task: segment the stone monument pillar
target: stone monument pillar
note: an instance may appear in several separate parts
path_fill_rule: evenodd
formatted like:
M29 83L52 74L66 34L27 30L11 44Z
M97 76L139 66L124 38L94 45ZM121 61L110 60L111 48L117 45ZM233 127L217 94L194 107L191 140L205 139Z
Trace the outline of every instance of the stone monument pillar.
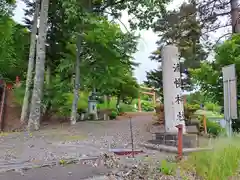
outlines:
M184 111L182 94L181 85L180 65L178 48L174 45L168 45L163 48L162 53L162 63L163 83L163 87L164 105L165 127L165 131L168 133L176 133L178 128L174 127L179 124L183 124L183 132L185 133L186 131L184 117Z

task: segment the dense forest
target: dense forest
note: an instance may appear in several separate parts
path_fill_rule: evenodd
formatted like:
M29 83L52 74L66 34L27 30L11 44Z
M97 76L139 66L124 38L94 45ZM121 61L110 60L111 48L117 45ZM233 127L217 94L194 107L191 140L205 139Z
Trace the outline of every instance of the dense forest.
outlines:
M12 17L17 3L13 0L2 0L0 4L0 72L3 79L7 82L14 82L17 75L22 79L22 85L18 90L19 102L22 106L21 122L28 125L29 129L39 129L41 117L47 114L55 113L71 117L71 125L76 123L79 109L87 93L96 91L99 96L109 96L116 97L118 105L121 101L137 98L140 90L133 70L139 65L134 61L133 54L138 51L137 46L139 37L136 32L143 29L152 29L159 37L157 44L158 48L150 55L150 59L161 63L161 48L168 44L177 44L182 59L181 70L183 75L182 84L183 90L190 91L197 88L207 97L212 97L207 101L211 101L222 104L222 86L220 69L225 65L235 63L237 70L239 65L238 61L239 53L238 49L240 25L238 19L238 5L236 0L215 0L209 1L191 0L187 3L183 3L178 10L167 10L167 5L174 2L170 0L154 0L150 1L142 0L84 0L80 1L74 0L37 0L33 1L23 0L27 7L25 10L24 25L17 24ZM150 87L155 87L159 96L162 96L162 69L158 68L147 73L147 79L144 85ZM130 31L124 32L120 29L119 22L123 11L128 11ZM231 27L232 31L220 37L214 42L208 41L209 34L223 28ZM207 57L213 52L215 56L214 61L207 61ZM229 19L222 23L221 18Z

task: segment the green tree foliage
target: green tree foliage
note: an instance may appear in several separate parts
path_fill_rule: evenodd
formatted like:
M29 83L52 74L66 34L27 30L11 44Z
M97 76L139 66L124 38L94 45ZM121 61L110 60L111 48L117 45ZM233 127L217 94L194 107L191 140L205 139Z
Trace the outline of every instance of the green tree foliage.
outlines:
M71 22L77 22L83 14L82 11L83 7L86 7L86 4L92 4L93 12L96 12L98 14L105 15L103 16L111 15L112 17L117 19L121 17L122 13L122 11L127 11L130 17L129 22L130 23L131 29L146 29L150 28L153 23L156 19L154 18L158 17L158 18L162 16L163 15L161 14L166 12L166 4L170 3L172 1L170 0L129 0L128 1L122 0L109 0L105 1L101 0L88 0L82 1L74 0L68 1L62 0L68 12L68 17L73 20L74 19L75 20Z
M162 62L161 55L161 50L165 45L170 44L176 44L179 49L181 59L184 60L181 64L181 73L184 73L187 77L182 79L182 85L185 90L191 90L189 73L188 72L188 68L196 68L200 66L200 62L206 59L207 54L204 50L200 42L201 30L200 22L197 18L197 9L196 4L192 2L193 3L183 3L179 10L168 11L164 14L162 18L158 19L156 23L153 26L155 32L158 33L160 40L157 41L158 48L154 51L149 58L160 63ZM160 68L155 70L154 70L147 73L147 79L146 84L153 86L156 88L162 88L162 69Z
M46 113L54 112L61 107L61 112L69 113L69 103L65 104L65 103L69 97L69 92L71 92L73 88L72 79L74 81L76 49L76 37L81 36L82 41L81 46L80 61L80 72L81 90L91 91L94 86L98 91L107 93L106 88L114 89L114 93L112 90L110 95L117 95L117 92L121 91L124 96L128 95L134 98L137 94L137 82L132 76L133 65L134 66L138 65L132 61L132 54L136 51L137 37L136 37L129 33L123 33L120 29L119 25L109 22L106 17L84 11L80 6L75 6L73 10L76 10L78 13L74 15L73 12L69 12L69 7L66 1L58 0L50 3L49 14L49 23L47 43L47 62L51 67L51 86L45 86L43 104L43 108ZM26 0L29 9L26 11L26 15L32 16L34 9L34 4ZM26 19L28 25L30 28L32 22ZM54 103L60 100L59 98L63 100L62 103ZM56 13L60 15L56 17ZM124 75L128 73L128 77ZM127 88L122 88L122 86Z
M213 66L214 63L209 62L205 62L201 64L200 68L190 70L192 76L192 80L196 86L199 86L202 92L211 97L214 102L223 103L223 88L221 76L221 68L219 71L214 69Z
M201 104L203 105L208 102L213 102L213 98L208 96L204 93L200 91L199 91L192 93L186 96L187 100L187 103L192 104L196 104L200 105Z
M218 46L215 50L216 55L215 56L215 61L211 62L207 62L203 63L199 69L191 70L192 77L195 83L200 86L201 90L206 93L210 95L209 96L213 97L215 101L221 103L219 104L223 104L223 91L222 72L222 67L227 66L225 65L235 64L236 68L236 76L239 78L240 73L239 50L240 36L238 35L234 35L234 36ZM239 79L237 79L238 85L237 83L237 88L240 88L240 86ZM238 97L240 96L239 92L237 92Z
M67 47L68 44L71 38L70 28L65 22L66 17L65 14L65 10L62 6L62 4L61 0L58 0L54 1L50 1L49 10L48 17L49 15L48 22L49 26L48 28L46 44L46 64L51 67L51 71L53 71L53 73L60 62L60 59L64 58L64 54L68 54L69 53ZM32 25L33 24L32 19L35 9L35 3L29 0L24 0L27 7L25 11L25 23L30 30Z
M27 65L27 55L29 47L29 32L22 26L16 23L12 20L10 16L11 14L12 13L7 11L12 11L12 5L6 5L5 10L6 8L9 10L2 12L4 11L0 11L0 66L0 72L4 79L8 81L14 81L17 75L18 76L23 77L26 71Z
M85 25L85 28L83 38L84 42L82 46L83 50L81 55L82 59L80 67L81 77L81 81L84 86L81 88L91 89L94 87L100 91L112 95L112 92L106 90L116 88L119 83L124 83L126 78L125 77L126 74L132 78L132 74L133 66L136 66L137 64L133 62L131 56L136 50L137 38L130 34L126 34L122 33L118 25L113 23L109 23L104 17L95 17L99 21L95 21L91 24ZM67 58L62 60L58 68L64 74L70 78L72 73L74 69L73 58L71 58L75 56L75 46L70 44L68 45L71 50L71 56L67 56Z
M108 95L112 95L117 97L117 106L119 105L121 100L128 100L132 101L134 98L138 98L139 94L139 86L137 82L136 78L133 77L131 72L126 72L119 76L118 75L118 80L113 84L109 85L109 89L107 90L105 90ZM120 71L122 70L120 69L119 69Z
M0 3L0 16L1 18L6 17L10 17L8 16L12 15L14 7L15 7L15 0L1 0Z
M145 81L144 82L145 85L147 85L147 87L154 87L156 90L156 94L157 92L158 96L163 97L163 90L162 86L163 88L162 79L162 71L160 70L158 70L154 69L156 70L152 70L148 72L147 72L146 76L147 80Z
M72 92L73 86L72 80L74 79L74 65L76 54L76 37L82 37L80 56L81 60L80 70L81 90L86 91L90 91L94 87L100 92L110 95L118 96L120 100L128 98L134 98L138 96L138 84L136 80L133 76L133 68L138 65L133 61L132 54L136 52L136 47L138 38L131 33L123 33L118 25L114 21L109 22L107 18L110 14L114 19L120 18L122 11L126 9L131 17L129 21L132 29L138 29L149 28L155 21L156 17L160 18L165 11L165 5L171 0L161 0L145 1L147 0L127 1L120 0L96 1L57 0L49 2L48 25L46 47L46 66L51 68L50 75L51 83L46 81L42 108L46 110L49 109L54 111L65 104L69 96L69 92ZM13 79L17 75L22 76L26 71L28 55L29 39L30 33L23 27L14 23L11 19L12 11L14 7L15 0L5 0L0 2L0 34L1 32L0 43L1 47L0 52L0 68L2 73L8 78ZM33 24L31 20L35 11L35 5L33 1L28 0L24 0L27 6L25 22L28 29L31 30ZM92 7L91 11L87 10L86 7Z
M194 68L198 68L200 66L200 62L206 59L206 57L215 45L223 38L232 33L228 32L220 37L214 42L211 42L209 39L210 33L216 32L218 29L229 27L227 26L232 26L233 32L237 32L238 29L240 29L238 23L228 18L231 14L231 19L237 19L233 16L238 16L237 8L234 8L233 4L235 3L235 0L214 0L204 1L192 0L187 4L183 3L179 10L171 11L165 13L162 18L158 19L157 23L154 24L153 28L159 33L160 39L157 43L159 48L149 57L153 60L156 60L161 63L161 55L160 51L163 46L170 43L176 43L180 51L181 57L185 60L182 64L182 69ZM153 71L148 73L148 79L149 83L154 81L153 75L161 73L158 69L158 73ZM186 80L188 85L191 78L191 72ZM219 18L229 19L227 21L221 21ZM203 68L207 68L208 63L206 63ZM200 44L204 41L204 45Z
M157 60L161 63L160 49L167 44L176 44L179 49L180 57L184 59L184 63L182 64L184 68L193 67L199 67L200 60L205 60L206 54L203 49L200 43L201 30L200 23L197 19L196 10L196 4L191 3L189 4L183 3L179 10L170 11L165 14L162 18L158 20L156 24L154 24L154 31L159 34L160 40L157 42L158 48L152 55L151 58Z

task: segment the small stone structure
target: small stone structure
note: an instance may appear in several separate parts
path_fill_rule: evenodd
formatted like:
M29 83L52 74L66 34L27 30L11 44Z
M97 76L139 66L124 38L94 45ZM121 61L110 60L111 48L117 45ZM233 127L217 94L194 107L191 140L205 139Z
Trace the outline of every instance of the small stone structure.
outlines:
M96 94L95 89L91 94L88 99L88 113L91 117L92 118L94 119L92 120L96 120L98 119L97 115L98 117L97 109L97 105Z

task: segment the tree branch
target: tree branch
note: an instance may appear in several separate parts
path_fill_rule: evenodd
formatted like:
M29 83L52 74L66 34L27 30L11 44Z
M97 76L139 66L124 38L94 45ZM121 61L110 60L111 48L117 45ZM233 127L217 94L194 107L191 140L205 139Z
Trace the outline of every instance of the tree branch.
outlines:
M219 37L215 43L217 45L220 41L221 39L228 35L231 35L233 33L229 32L227 33L226 33Z

